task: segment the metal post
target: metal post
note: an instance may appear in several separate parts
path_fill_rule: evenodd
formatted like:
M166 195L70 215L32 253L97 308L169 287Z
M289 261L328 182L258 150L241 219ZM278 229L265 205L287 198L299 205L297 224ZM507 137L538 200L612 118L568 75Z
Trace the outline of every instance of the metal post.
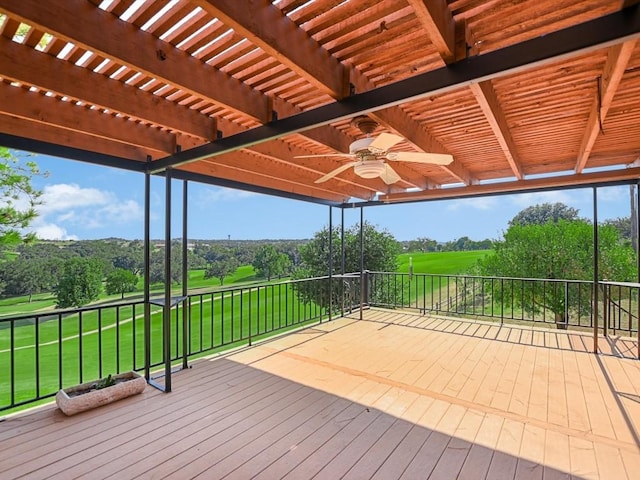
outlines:
M346 272L345 271L345 239L344 216L344 208L342 208L341 211L341 273L343 276ZM640 272L640 268L639 266L639 270Z
M363 207L360 207L360 272L360 284L361 288L360 297L360 320L364 319L363 318L363 311L365 292L364 265L364 229L363 225L364 219L364 211Z
M182 235L182 293L183 299L182 320L183 324L182 335L182 368L187 370L188 366L187 358L188 356L188 324L190 317L189 305L187 296L188 292L188 224L188 183L186 179L183 182L183 188Z
M144 243L143 241L144 255L143 277L144 285L144 373L147 383L150 379L151 351L151 322L150 299L150 205L150 170L145 170L144 195Z
M636 185L636 213L637 217L636 224L638 227L638 236L637 240L638 244L638 251L636 252L637 264L637 279L640 284L640 181L638 181ZM638 297L637 301L638 305L637 328L638 329L637 336L638 334L637 343L637 358L640 359L640 291L638 291ZM632 322L632 319L629 320Z
M164 392L171 392L171 187L172 173L169 167L165 172L166 185L165 190L165 271L164 279L165 281L163 315L163 345L165 373L165 383Z
M594 321L593 344L593 353L598 353L598 322L599 318L598 293L599 260L598 255L598 227L597 204L597 187L593 187L593 250L594 254L593 259L593 317Z
M329 251L328 274L329 291L328 306L328 320L331 321L332 319L333 299L332 297L333 289L332 291L333 283L333 231L332 212L332 208L333 207L329 206ZM322 316L321 314L320 320L322 320Z
M345 285L345 281L346 281L344 277L345 273L345 252L344 229L344 208L341 208L341 274L343 277L341 280L341 316L344 316L345 310L345 291L344 293ZM351 308L353 304L350 297L349 311L351 312Z

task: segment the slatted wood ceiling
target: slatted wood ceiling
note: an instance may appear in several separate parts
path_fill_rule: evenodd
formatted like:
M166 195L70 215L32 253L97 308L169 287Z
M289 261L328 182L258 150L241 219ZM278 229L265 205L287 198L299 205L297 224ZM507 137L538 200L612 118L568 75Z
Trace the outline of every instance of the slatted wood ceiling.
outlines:
M382 88L420 75L450 68L464 72L470 61L581 24L624 12L637 23L637 2L616 0L283 0L279 1L165 0L0 0L0 140L26 139L36 152L60 145L87 152L107 155L115 165L142 171L149 160L154 173L172 165L178 174L188 172L213 183L233 182L321 201L339 203L355 199L396 201L494 191L489 185L499 182L498 190L519 191L535 175L562 175L560 180L534 184L544 186L639 178L639 170L622 168L640 158L640 50L637 31L587 51L569 52L558 59L485 80L464 82L443 92L423 96L387 106ZM351 142L362 136L346 116L337 115L309 129L287 129L283 122L371 91L381 91L381 107L365 112L380 124L374 134L389 130L407 139L394 149L452 154L455 162L448 166L392 163L403 179L389 186L379 179L362 179L350 170L322 184L313 181L347 161L338 157L293 158L300 155L346 152ZM227 151L184 160L192 149L270 124L278 127L277 135L241 144Z

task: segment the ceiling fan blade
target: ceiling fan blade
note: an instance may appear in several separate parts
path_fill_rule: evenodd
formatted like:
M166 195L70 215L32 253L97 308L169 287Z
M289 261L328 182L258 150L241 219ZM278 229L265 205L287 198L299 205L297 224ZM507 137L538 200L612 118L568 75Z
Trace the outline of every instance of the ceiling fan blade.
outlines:
M400 175L389 165L385 163L385 168L384 172L379 177L388 185L395 183L401 179Z
M379 136L375 138L368 148L372 150L378 150L384 152L388 150L398 143L403 141L403 137L393 134L384 132L379 135Z
M337 154L322 154L304 155L300 155L292 157L294 158L312 158L331 157L343 157L352 158L356 157L352 154L344 153L339 153Z
M349 162L331 171L325 175L314 181L316 182L313 183L321 183L326 181L330 179L348 169L355 165L357 162L353 161L355 162Z
M401 161L419 163L441 165L447 165L453 162L453 156L448 154L441 154L417 152L389 152L386 156L388 160L397 161Z

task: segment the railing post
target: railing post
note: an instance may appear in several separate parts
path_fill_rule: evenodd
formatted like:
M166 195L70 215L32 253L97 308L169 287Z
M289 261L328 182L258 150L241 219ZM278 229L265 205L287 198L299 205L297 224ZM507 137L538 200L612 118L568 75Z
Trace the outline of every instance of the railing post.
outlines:
M182 369L188 369L188 344L190 313L188 299L188 226L188 184L187 180L183 180L183 195L182 241L182 294L184 298L182 302L183 306L182 317Z
M363 320L363 315L364 305L369 303L369 293L370 271L362 271L361 274L361 287L360 310L360 320Z
M606 338L608 334L608 328L610 317L610 308L609 300L610 294L609 289L610 289L609 285L602 284L603 297L603 334ZM615 334L615 326L614 328L614 336Z
M567 281L565 281L564 284L564 317L565 329L568 329L569 319L569 285Z

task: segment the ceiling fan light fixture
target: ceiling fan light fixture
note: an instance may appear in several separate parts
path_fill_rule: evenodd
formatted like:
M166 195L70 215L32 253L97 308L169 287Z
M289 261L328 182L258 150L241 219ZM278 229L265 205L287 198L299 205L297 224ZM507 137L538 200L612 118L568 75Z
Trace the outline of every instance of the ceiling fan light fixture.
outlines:
M384 161L380 160L369 160L371 161L360 162L354 166L354 172L359 176L363 178L370 179L380 177L384 173L385 169L385 165Z

